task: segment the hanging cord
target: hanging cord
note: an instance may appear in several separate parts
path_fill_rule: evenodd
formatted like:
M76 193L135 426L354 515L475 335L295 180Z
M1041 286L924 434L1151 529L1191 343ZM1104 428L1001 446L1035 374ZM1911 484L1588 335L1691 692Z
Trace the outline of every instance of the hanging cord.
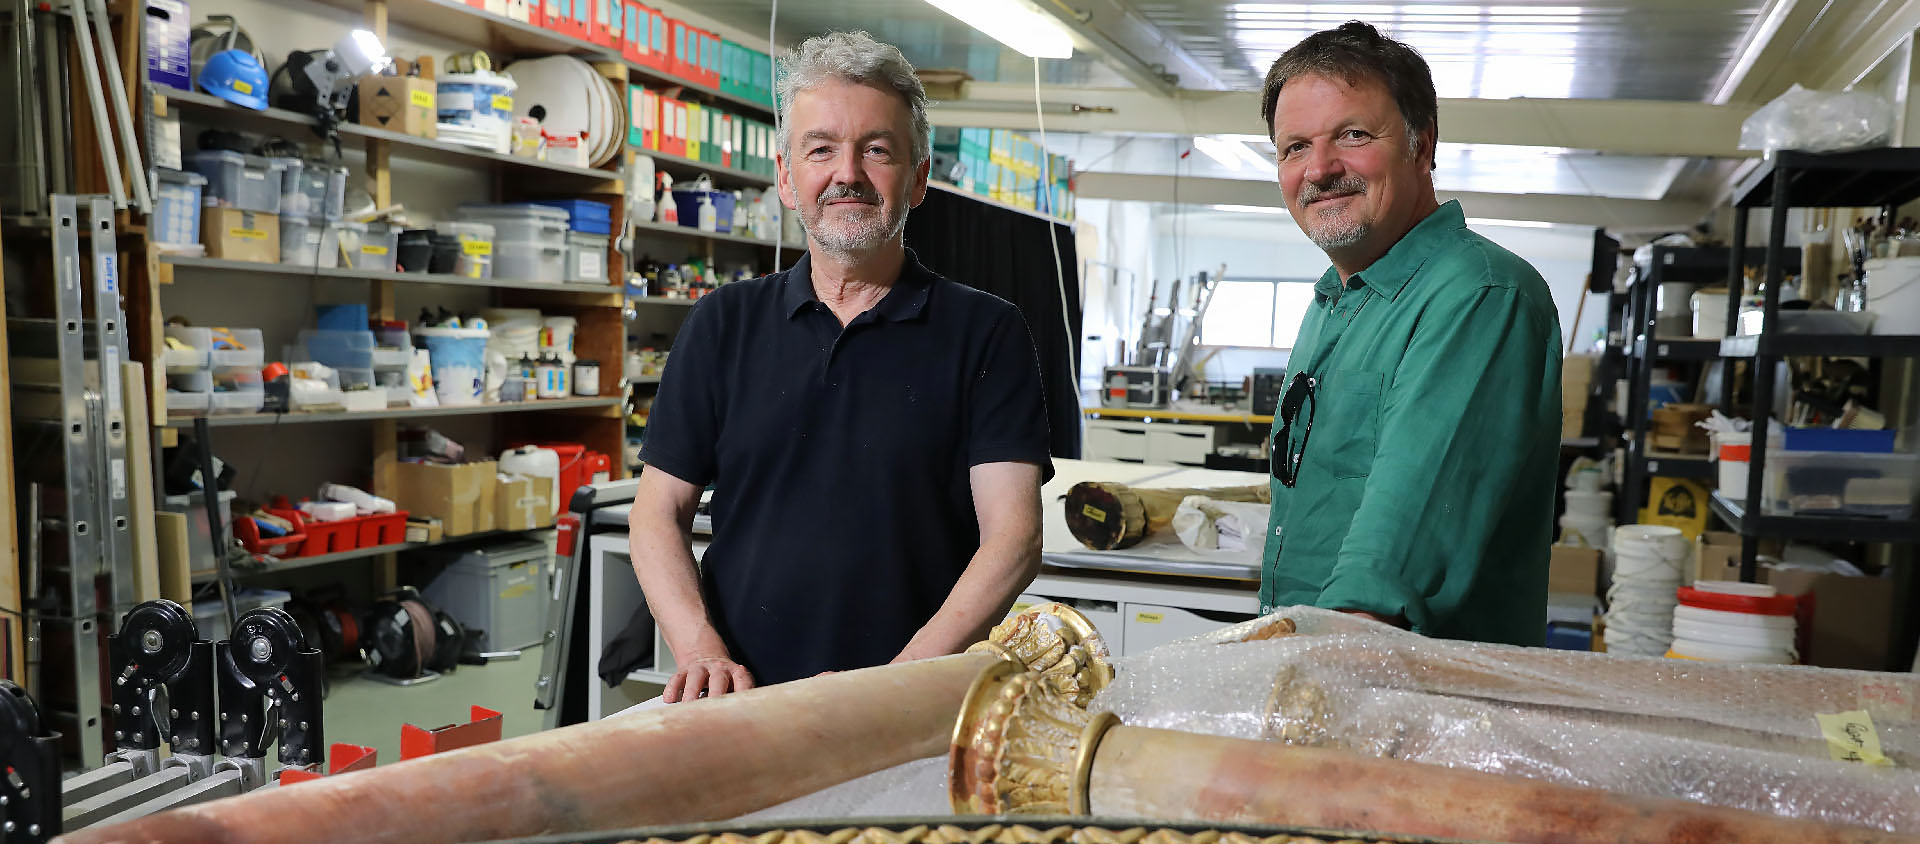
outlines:
M1058 224L1054 221L1060 210L1050 205L1048 209L1047 231L1053 259L1061 305L1061 320L1066 346L1066 366L1070 390L1075 399L1075 419L1080 435L1080 441L1084 444L1084 414L1077 412L1080 392L1080 375L1075 364L1079 338L1072 329L1062 261L1058 243ZM1049 150L1040 91L1040 60L1036 57L1032 59L1036 119L1041 149L1042 184L1038 190L1047 191L1054 183L1051 167L1052 156Z

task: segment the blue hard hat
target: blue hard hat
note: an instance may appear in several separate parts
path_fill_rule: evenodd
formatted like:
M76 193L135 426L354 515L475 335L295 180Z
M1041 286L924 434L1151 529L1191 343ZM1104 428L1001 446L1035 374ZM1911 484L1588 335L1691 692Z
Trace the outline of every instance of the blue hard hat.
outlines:
M199 84L206 92L243 107L259 110L266 110L269 79L263 67L253 55L242 50L230 49L215 54L209 58L200 72Z

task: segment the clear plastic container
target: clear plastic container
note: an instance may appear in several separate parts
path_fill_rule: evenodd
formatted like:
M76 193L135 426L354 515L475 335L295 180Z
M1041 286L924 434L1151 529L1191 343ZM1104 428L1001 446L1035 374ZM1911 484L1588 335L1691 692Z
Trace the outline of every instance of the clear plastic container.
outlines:
M167 410L171 413L206 413L209 407L211 394L207 392L191 392L168 389L165 395Z
M1800 452L1769 449L1766 456L1762 509L1768 515L1829 515L1874 517L1899 520L1912 518L1914 501L1920 494L1920 455L1853 452Z
M495 227L487 223L468 221L448 221L439 223L435 227L435 231L440 234L457 238L461 246L452 274L469 278L491 278L493 269L493 251Z
M364 232L357 249L353 253L355 269L389 272L396 272L398 239L400 230L396 227L382 223L364 224Z
M465 204L458 209L459 219L486 223L494 227L496 241L562 242L569 230L569 214L566 210L528 204Z
M563 238L545 242L500 240L494 244L495 277L535 282L561 282L566 276L568 249Z
M412 348L411 334L403 326L377 326L373 331L376 346L371 355L371 366L377 370L405 369L411 360ZM398 382L398 386L405 387L405 378L403 373Z
M152 229L154 238L158 243L170 246L192 246L200 243L200 218L203 193L209 180L199 174L162 168L158 168Z
M323 163L310 163L298 158L275 158L270 160L282 164L281 187L281 215L311 216L329 220L338 220L343 212L346 169L341 167L328 167Z
M277 160L222 150L192 152L188 157L189 168L207 179L202 199L203 205L210 207L228 207L257 212L279 214L284 165Z
M608 279L606 256L609 248L609 236L568 231L567 236L566 281L607 283Z
M164 328L164 336L191 347L186 349L167 348L163 356L163 370L169 374L203 371L210 366L211 332L208 328L169 325Z
M296 411L313 411L325 409L338 409L342 407L342 394L337 373L329 371L316 378L310 370L311 362L293 360L295 356L289 355L289 372L296 381L289 387L289 409Z
M210 328L210 344L209 365L215 369L230 368L251 368L257 372L265 363L263 334L259 329L245 328Z
M210 397L209 414L257 413L264 404L264 385L259 370L234 369L216 374L214 378L215 389Z
M322 217L291 216L283 214L280 218L281 262L290 266L316 268L334 268L338 266L340 253L339 244L341 230L328 222Z
M338 369L370 370L374 367L373 356L377 344L372 331L344 331L305 329L298 334L299 349L304 351L304 355L297 356L302 360L310 360Z

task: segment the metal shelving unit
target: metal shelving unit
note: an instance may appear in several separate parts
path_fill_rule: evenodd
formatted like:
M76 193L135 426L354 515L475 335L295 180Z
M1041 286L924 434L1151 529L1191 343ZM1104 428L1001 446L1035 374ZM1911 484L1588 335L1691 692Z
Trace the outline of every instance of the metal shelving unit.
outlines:
M316 278L497 288L590 295L613 295L621 292L620 288L607 283L563 282L546 282L498 278L473 278L460 275L362 270L349 268L312 268L289 264L271 264L223 259L169 255L160 257L161 264L197 271L246 274L258 277L304 280Z
M621 397L598 396L566 399L550 399L512 403L498 403L420 408L391 408L373 411L333 411L216 415L206 417L209 427L259 426L383 420L406 420L435 417L590 409L617 408L624 402ZM183 429L192 428L195 417L170 417L163 427Z
M283 572L373 557L391 553L457 544L523 533L522 531L485 531L429 542L404 542L311 556L288 558L267 566L250 568L234 568L231 575L237 579L269 577ZM191 576L190 582L196 585L211 582L216 578L213 572L199 572Z
M1798 354L1837 355L1856 353L1884 356L1920 356L1920 337L1875 337L1841 338L1780 334L1780 291L1788 266L1797 257L1785 245L1788 209L1815 207L1876 207L1891 210L1920 196L1920 148L1887 148L1838 153L1776 152L1745 177L1733 190L1733 235L1735 243L1745 243L1751 208L1769 208L1762 330L1757 336L1731 339L1732 350L1752 359L1754 422L1751 436L1756 444L1769 441L1769 410L1774 404L1774 372L1782 357ZM1857 542L1920 543L1920 521L1814 516L1769 516L1761 513L1767 449L1752 450L1747 489L1741 502L1716 493L1711 508L1742 537L1741 579L1755 580L1760 537ZM1739 280L1740 266L1728 267L1729 280ZM1736 316L1734 308L1729 308L1729 336ZM1920 593L1910 597L1909 606L1920 605ZM1920 578L1908 579L1920 591Z

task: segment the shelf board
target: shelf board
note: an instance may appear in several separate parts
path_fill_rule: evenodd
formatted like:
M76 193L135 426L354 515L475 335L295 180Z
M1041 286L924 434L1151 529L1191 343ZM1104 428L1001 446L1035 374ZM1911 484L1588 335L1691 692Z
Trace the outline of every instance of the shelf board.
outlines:
M614 409L625 403L623 398L602 396L522 402L421 408L391 408L379 411L334 411L217 415L206 417L210 426L221 427L358 421L388 419L400 420L449 416L587 409ZM191 428L196 417L169 417L163 428Z
M342 136L389 141L397 154L414 160L448 162L487 162L547 174L599 180L617 179L621 174L614 171L580 167L503 154L352 123L341 123L337 129ZM257 132L286 133L292 130L303 130L305 136L311 134L317 122L310 115L274 108L258 111L238 107L208 94L159 88L155 91L166 97L170 107L188 113L217 117L223 124Z
M659 384L662 380L662 376L640 376L629 380L630 384L640 385L649 384Z
M1568 438L1562 437L1561 442L1561 448L1576 449L1595 448L1599 446L1599 437L1578 437Z
M1902 205L1920 196L1920 148L1894 147L1830 153L1813 153L1790 150L1775 151L1736 183L1732 192L1735 207L1748 208L1772 206L1775 177L1783 170L1790 171L1787 198L1788 207L1877 207Z
M1756 335L1727 338L1720 342L1720 356L1730 358L1753 358L1763 353L1770 356L1875 357L1920 357L1920 335L1844 335L1778 334L1762 336Z
M627 148L638 154L643 154L655 159L656 169L667 169L671 167L692 168L719 177L721 182L729 184L741 184L758 187L772 186L776 182L773 178L734 168L708 162L704 162L629 144Z
M344 268L312 268L289 264L272 264L233 260L172 255L162 255L161 263L199 271L243 273L254 275L396 282L454 286L488 287L592 295L612 295L620 293L620 288L607 283L547 282L494 278L472 278L460 275L379 271Z
M628 60L617 51L478 9L458 0L387 0L388 23L414 29L504 56L565 53L593 62L611 62L627 66L635 78L657 87L680 87L760 115L771 115L771 109L767 105L725 93L715 88L687 81ZM313 0L322 4L355 12L364 10L363 0Z
M1655 338L1652 342L1655 357L1664 360L1693 361L1715 360L1720 357L1721 341L1712 339L1678 338ZM1644 355L1648 344L1644 337L1636 341L1636 355Z
M650 296L642 297L629 296L627 302L637 306L653 306L690 308L696 304L698 300L681 297Z
M429 542L406 542L350 550L320 555L283 559L267 566L234 568L232 572L236 580L266 577L288 571L372 557L390 553L436 547L529 532L525 531L485 531ZM217 579L217 574L208 570L193 573L190 579L195 584L212 582Z
M1717 477L1717 466L1705 455L1685 454L1674 452L1650 451L1641 458L1645 474L1653 476L1694 479L1711 479Z
M634 223L636 233L649 233L662 236L727 243L736 243L758 247L771 248L776 245L773 241L729 233L707 232L694 228L670 224L650 223ZM787 252L799 252L805 249L805 245L788 242L781 248Z
M1824 541L1874 543L1920 543L1920 521L1912 520L1899 521L1869 518L1813 516L1763 516L1749 518L1742 503L1736 502L1719 492L1714 492L1709 500L1712 512L1741 535Z

